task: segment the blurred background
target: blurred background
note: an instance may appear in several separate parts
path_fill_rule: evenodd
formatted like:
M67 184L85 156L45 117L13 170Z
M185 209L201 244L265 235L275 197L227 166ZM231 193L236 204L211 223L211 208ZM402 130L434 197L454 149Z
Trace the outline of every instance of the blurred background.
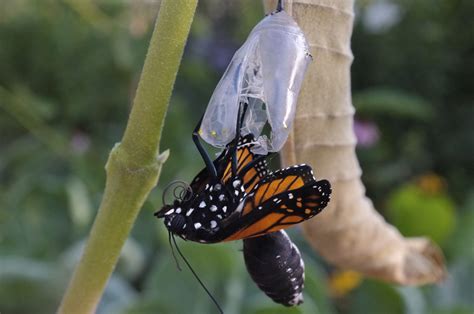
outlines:
M182 250L227 313L413 313L460 314L474 313L474 159L474 92L472 76L474 72L474 2L457 0L359 0L356 5L356 23L352 42L355 58L352 70L354 103L357 110L354 128L359 141L357 149L369 195L383 215L406 236L428 235L441 246L446 254L449 276L443 284L419 288L394 286L330 266L308 247L297 228L291 230L291 236L302 251L306 266L305 302L300 308L289 309L276 305L255 287L245 269L240 242L210 246L180 242ZM55 311L76 262L100 202L105 180L104 166L111 148L122 136L158 6L158 1L145 0L111 1L55 0L2 0L0 4L0 313L50 313ZM166 122L161 147L172 151L158 184L143 208L99 307L98 313L214 313L214 306L188 270L178 271L172 258L164 226L152 216L161 203L162 188L173 179L190 180L203 165L191 140L191 132L204 109L215 86L233 54L263 14L262 2L253 0L229 1L201 0L177 79Z

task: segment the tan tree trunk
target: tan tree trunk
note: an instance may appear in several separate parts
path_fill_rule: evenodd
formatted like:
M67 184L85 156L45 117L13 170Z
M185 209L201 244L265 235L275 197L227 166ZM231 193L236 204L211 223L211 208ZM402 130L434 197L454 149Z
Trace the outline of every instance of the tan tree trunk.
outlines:
M353 0L292 0L284 2L286 11L292 15L306 34L314 60L309 68L299 99L293 132L281 153L283 166L304 163L312 165L317 178L325 178L331 182L333 191L331 200L327 208L318 216L303 225L304 234L313 247L328 261L340 267L354 270L369 276L401 284L409 284L413 285L437 282L445 278L444 258L439 248L426 238L405 238L376 211L371 201L365 195L365 188L361 180L361 171L355 151L356 139L353 130L353 116L355 111L351 101L350 68L353 58L350 46L354 15ZM274 11L276 0L264 0L266 12Z

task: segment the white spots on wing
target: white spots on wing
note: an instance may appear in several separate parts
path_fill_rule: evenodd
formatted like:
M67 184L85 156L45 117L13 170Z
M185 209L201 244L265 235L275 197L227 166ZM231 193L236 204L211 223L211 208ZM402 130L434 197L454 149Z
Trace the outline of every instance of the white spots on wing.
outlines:
M227 206L223 206L222 209L225 214L227 210Z
M294 197L295 196L291 193L289 193L288 196L289 199L293 199Z
M218 219L222 219L222 215L218 214L217 217Z
M262 208L262 206L258 206L258 209L261 210Z
M209 184L206 184L205 189L206 190L210 189L209 188Z
M276 202L280 199L277 198L274 198L273 201Z
M186 216L190 216L194 210L194 208L191 208L187 211Z
M217 211L218 209L216 205L211 205L210 207L210 211L213 212Z
M180 214L182 210L179 206L176 210L176 214Z
M296 278L294 277L290 279L291 282L295 282L296 280Z
M281 255L276 255L276 259L280 259L281 257Z
M194 223L194 227L196 230L200 228L202 226L201 223L197 222L198 223Z
M239 191L237 190L236 189L234 193L237 197L239 195Z
M209 200L212 201L213 199L212 195L209 195Z
M186 224L184 224L182 228L183 229L187 228L186 227Z
M234 181L233 182L233 187L236 188L241 185L241 181L240 180L236 180Z
M206 207L206 203L203 201L201 201L200 205L199 203L199 208L203 208Z
M222 190L221 189L221 185L220 184L216 184L214 187L216 191Z
M288 273L292 272L292 268L290 267L286 269L287 274Z
M219 196L219 200L222 201L225 199L225 195L224 194L220 194Z
M163 215L168 215L174 213L174 208L173 208L169 210Z
M211 228L215 228L217 226L217 222L213 220L210 222L210 224Z

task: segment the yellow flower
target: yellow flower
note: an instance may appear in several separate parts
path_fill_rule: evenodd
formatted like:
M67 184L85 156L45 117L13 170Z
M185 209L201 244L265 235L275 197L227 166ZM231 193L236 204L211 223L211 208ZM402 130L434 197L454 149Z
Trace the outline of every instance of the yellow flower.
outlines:
M329 282L329 287L331 295L335 297L341 297L345 295L354 289L359 286L363 278L361 274L357 272L349 270L345 270L341 271L337 271L333 273L330 277Z
M431 194L431 195L440 193L444 188L445 184L444 179L439 176L435 174L431 173L421 176L418 180L418 184L421 189L426 193Z

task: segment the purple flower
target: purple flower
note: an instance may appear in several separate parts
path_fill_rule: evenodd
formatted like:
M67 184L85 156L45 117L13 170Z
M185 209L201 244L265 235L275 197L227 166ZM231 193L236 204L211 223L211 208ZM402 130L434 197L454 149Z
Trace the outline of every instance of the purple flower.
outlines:
M89 136L84 133L80 131L75 131L70 141L70 143L71 149L74 153L79 155L84 153L89 150L90 144L90 140Z
M380 134L379 130L377 126L374 122L368 121L362 121L355 119L354 122L354 130L357 140L357 145L363 147L370 147L376 144L380 138Z

